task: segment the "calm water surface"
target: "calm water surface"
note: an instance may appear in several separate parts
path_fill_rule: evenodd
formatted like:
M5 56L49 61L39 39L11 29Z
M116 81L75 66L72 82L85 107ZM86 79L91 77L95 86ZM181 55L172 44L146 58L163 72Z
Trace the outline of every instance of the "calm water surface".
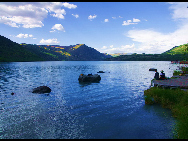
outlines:
M123 138L127 139L131 138L138 139L151 138L156 139L173 137L173 128L175 124L175 120L172 116L170 110L161 108L159 105L153 105L151 106L145 105L144 96L144 90L148 89L154 76L154 72L149 71L149 68L157 68L159 71L163 69L167 77L171 77L177 66L167 61L122 61L118 62L108 61L51 61L47 62L24 62L0 63L0 138L67 138L112 138ZM101 78L100 83L82 84L78 83L78 78L81 73L87 74L90 73L95 74L100 70L107 73L100 74ZM49 94L35 94L31 93L32 89L42 85L48 85L53 91ZM12 91L16 94L11 95Z

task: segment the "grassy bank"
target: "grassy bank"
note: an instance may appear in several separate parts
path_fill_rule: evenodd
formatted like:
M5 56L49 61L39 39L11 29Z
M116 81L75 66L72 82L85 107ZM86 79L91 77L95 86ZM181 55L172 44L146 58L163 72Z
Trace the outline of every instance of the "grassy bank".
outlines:
M173 89L175 90L168 89L164 89L157 87L153 87L149 89L144 91L145 101L146 104L150 104L157 103L161 104L163 108L167 108L171 109L173 116L177 118L177 123L175 129L176 132L174 138L187 139L188 139L188 91L184 91L180 89Z

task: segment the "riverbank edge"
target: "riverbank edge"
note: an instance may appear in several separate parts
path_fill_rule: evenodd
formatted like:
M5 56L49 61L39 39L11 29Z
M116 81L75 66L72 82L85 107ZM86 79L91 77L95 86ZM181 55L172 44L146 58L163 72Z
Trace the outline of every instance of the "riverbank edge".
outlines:
M151 87L151 88L144 91L145 104L150 105L151 105L155 103L160 104L163 108L167 108L171 110L172 112L172 116L178 119L177 120L173 133L174 131L174 135L173 138L178 139L188 139L188 99L188 91L184 91L179 88L175 89L164 89L160 87Z

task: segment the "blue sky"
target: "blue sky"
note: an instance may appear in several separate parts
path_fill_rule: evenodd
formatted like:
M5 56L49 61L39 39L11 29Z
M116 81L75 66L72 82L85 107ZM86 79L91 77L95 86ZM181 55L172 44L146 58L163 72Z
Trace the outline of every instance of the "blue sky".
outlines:
M11 2L0 2L0 34L18 43L39 44L61 45L69 46L67 45L85 44L103 53L161 53L175 46L187 43L188 39L188 2L174 2L176 3L166 2L54 2Z

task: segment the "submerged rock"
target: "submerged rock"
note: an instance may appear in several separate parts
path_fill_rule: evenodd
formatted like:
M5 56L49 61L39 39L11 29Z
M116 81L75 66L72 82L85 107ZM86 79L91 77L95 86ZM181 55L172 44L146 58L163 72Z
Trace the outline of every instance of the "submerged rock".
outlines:
M92 75L93 74L83 75L85 74L80 74L79 79L78 77L79 82L99 82L101 79L100 75L96 74Z
M45 86L40 86L38 87L33 89L32 93L40 93L38 94L46 93L50 93L51 91L51 89L49 87Z

